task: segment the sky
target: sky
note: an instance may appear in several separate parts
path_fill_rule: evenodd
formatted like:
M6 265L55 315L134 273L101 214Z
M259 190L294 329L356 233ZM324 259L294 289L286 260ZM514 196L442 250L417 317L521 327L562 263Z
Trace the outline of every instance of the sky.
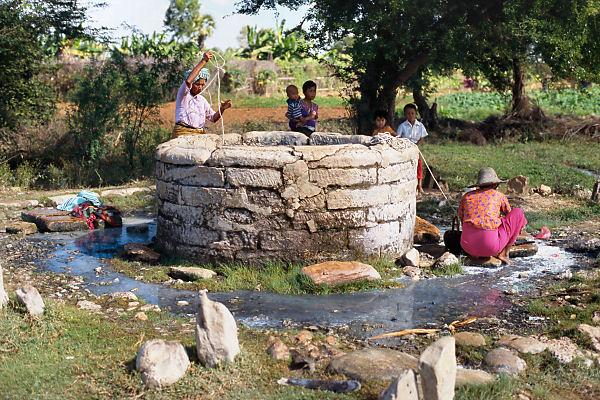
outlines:
M238 38L241 28L246 25L256 26L260 28L275 28L276 21L285 19L287 27L293 27L302 19L304 12L285 9L278 10L279 16L277 17L274 11L264 11L257 15L250 16L234 14L236 0L200 0L202 14L211 14L216 22L215 32L205 41L208 47L217 47L222 49L239 46ZM113 37L118 38L128 35L132 30L127 25L133 26L145 33L159 32L163 30L163 22L166 10L169 4L169 0L103 0L107 5L103 8L91 8L89 13L93 26L100 27L114 28Z

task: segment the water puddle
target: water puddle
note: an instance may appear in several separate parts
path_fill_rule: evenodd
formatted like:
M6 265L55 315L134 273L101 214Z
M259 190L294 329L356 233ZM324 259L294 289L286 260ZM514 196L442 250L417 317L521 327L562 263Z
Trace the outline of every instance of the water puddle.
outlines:
M427 279L415 282L403 278L405 288L347 294L287 296L264 292L244 291L225 293L211 293L210 297L227 305L239 322L252 327L280 327L288 323L303 325L339 326L346 325L358 336L363 336L362 329L363 324L376 325L379 330L394 330L445 323L466 315L482 317L497 315L512 304L503 292L509 291L526 291L534 287L540 278L558 274L579 264L576 256L544 243L538 243L540 250L536 256L515 260L512 266L492 269L465 266L465 274L456 277ZM197 292L178 290L166 285L145 283L112 271L102 263L102 259L114 257L127 242L150 242L156 231L154 220L126 219L123 229L107 229L88 232L54 233L34 236L32 240L50 240L58 245L52 257L39 261L40 268L57 273L65 273L83 277L87 289L98 295L114 292L134 290L136 294L147 302L177 314L193 314L197 307ZM125 227L138 224L147 224L149 229L145 232L128 231ZM181 308L176 304L182 299L190 304ZM96 267L102 267L102 273L96 274Z

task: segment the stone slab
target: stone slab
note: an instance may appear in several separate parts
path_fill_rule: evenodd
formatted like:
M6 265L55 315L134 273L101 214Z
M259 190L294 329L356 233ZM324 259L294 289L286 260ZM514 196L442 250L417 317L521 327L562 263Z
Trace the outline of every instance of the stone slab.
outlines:
M366 280L377 280L381 279L380 274L370 265L354 261L350 262L332 261L325 262L308 266L302 268L302 272L311 279L312 282L318 285L325 284L332 286L348 283Z
M57 210L52 208L47 208L35 210L25 211L20 214L23 221L34 223L40 232L59 232L80 231L89 229L85 221L81 219L70 216L69 212Z

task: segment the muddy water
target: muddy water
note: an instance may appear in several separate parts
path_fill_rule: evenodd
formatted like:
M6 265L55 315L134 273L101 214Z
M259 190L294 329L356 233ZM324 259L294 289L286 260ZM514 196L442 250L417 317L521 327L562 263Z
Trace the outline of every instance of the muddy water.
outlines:
M357 336L367 335L360 329L365 325L377 327L375 331L383 331L442 324L468 315L481 317L496 315L511 305L504 291L527 291L536 286L540 279L561 273L567 269L577 267L578 261L575 256L558 248L539 243L540 250L536 256L514 260L514 266L492 269L465 267L465 274L456 277L427 279L415 282L402 278L406 286L400 289L374 291L349 294L288 296L262 292L239 291L228 293L212 293L210 297L226 304L239 322L252 327L280 327L284 324L335 326L348 325ZM126 242L149 242L154 235L156 227L152 220L129 220L125 221L126 225L149 224L149 230L144 233L130 233L125 229L110 229L82 232L45 234L37 237L55 242L58 246L53 256L39 262L41 268L57 273L66 273L83 277L88 289L97 295L114 292L134 290L137 295L146 301L178 314L193 314L196 307L196 292L173 289L166 285L144 283L113 272L101 260L115 256ZM182 307L176 304L180 300L187 300L191 305ZM99 265L102 269L100 275L94 271Z

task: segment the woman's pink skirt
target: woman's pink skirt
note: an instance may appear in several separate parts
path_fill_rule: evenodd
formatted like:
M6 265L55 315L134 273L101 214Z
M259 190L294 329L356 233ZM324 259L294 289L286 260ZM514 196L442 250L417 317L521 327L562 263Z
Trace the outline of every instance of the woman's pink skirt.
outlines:
M513 244L520 233L527 223L524 213L521 208L513 208L506 216L501 218L501 225L495 230L484 230L475 226L470 223L464 223L461 238L461 246L466 253L474 257L490 257L498 255L505 247Z

